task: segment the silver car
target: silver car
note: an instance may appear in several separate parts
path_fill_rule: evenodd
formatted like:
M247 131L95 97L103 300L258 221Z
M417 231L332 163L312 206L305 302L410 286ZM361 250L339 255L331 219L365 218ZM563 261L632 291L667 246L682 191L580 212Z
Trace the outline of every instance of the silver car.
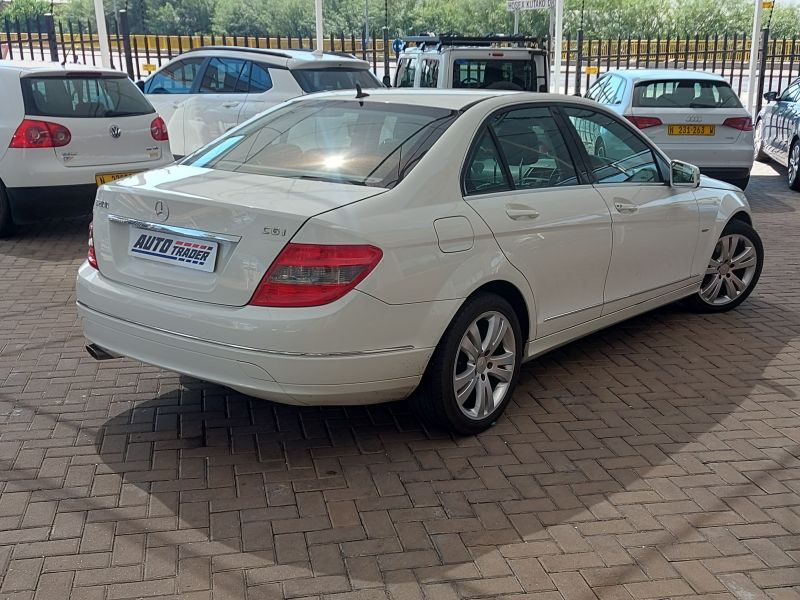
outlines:
M756 120L754 136L754 159L761 162L767 162L771 159L788 167L787 174L789 188L800 192L800 131L800 78L798 78L779 94L772 90L763 95L768 104L761 109Z

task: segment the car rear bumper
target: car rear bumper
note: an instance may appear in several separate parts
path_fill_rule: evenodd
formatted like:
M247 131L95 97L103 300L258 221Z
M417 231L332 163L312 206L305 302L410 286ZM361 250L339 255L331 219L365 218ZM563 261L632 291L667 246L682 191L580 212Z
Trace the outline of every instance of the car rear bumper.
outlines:
M85 215L91 214L97 189L97 185L93 184L35 187L7 187L6 190L14 223L23 224L49 218L56 218Z
M752 141L748 144L739 142L730 144L702 144L698 143L691 145L662 143L658 146L672 159L681 160L698 166L702 172L706 173L713 177L712 170L731 171L743 172L745 176L751 171L753 163L753 149Z
M290 332L298 352L247 347L246 331L256 331L262 340L271 339L277 348L285 347L286 338L280 333L285 324L239 316L238 328L228 327L227 334L211 325L223 312L255 314L258 307L227 307L186 301L111 282L85 263L78 272L78 311L83 319L85 336L88 342L113 355L121 355L193 377L227 386L246 394L283 403L309 405L334 404L370 404L406 398L419 384L435 345L408 343L408 339L398 339L396 345L375 348L372 331L396 327L398 318L410 320L398 326L413 330L432 308L427 303L420 303L409 308L387 305L365 294L353 291L354 301L342 309L362 319L361 331L353 331L348 322L352 316L343 314L324 330L304 328L299 322ZM331 339L337 340L338 352L308 352L309 343L322 347ZM195 309L208 310L208 317L199 323ZM116 308L109 304L109 289L117 295ZM143 312L128 310L132 297ZM448 318L443 311L437 318Z

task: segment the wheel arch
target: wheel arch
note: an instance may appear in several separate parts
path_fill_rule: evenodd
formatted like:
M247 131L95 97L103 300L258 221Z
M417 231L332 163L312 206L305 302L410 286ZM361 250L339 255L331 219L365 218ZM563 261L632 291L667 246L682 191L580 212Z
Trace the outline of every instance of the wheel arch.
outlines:
M493 293L505 299L513 308L520 322L520 329L524 338L523 343L527 343L534 335L532 328L532 312L524 296L517 286L510 282L505 280L494 280L483 284L472 292L465 300L465 302L471 298L483 293Z
M736 212L729 218L728 223L735 221L740 221L752 227L753 225L752 217L744 210L741 210Z

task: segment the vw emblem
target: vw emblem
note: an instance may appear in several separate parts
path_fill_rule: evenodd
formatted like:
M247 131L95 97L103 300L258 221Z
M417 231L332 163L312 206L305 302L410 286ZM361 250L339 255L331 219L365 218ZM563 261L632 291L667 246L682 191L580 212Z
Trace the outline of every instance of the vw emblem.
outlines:
M169 216L169 210L167 206L161 201L156 201L154 207L154 211L157 218L162 221L166 221Z
M701 117L697 115L691 115L686 118L686 122L692 122L696 123L702 121L702 117Z
M121 129L118 125L114 124L110 126L109 131L111 137L115 139L119 138L122 134L122 130Z

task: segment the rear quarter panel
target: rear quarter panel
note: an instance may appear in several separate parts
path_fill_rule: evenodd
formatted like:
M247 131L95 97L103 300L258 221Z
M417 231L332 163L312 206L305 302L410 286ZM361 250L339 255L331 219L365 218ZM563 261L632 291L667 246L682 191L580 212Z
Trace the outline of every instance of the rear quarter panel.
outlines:
M14 71L0 69L0 90L2 90L2 110L0 110L0 179L3 178L2 160L5 155L14 132L24 118L24 109L18 73Z

